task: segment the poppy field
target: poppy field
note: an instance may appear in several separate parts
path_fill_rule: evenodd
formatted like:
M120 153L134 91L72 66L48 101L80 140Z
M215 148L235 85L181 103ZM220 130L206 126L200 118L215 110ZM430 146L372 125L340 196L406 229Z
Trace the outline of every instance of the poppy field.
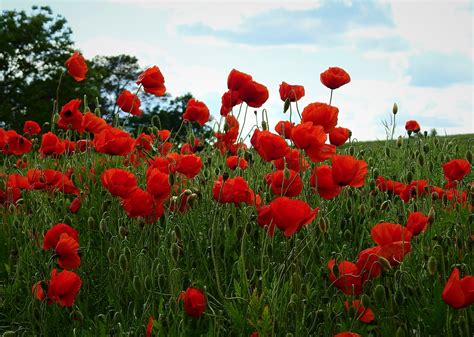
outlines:
M175 132L161 128L159 119L136 134L128 129L126 121L102 119L100 108L90 110L87 97L61 98L60 78L50 123L41 126L32 119L26 122L23 130L0 129L0 332L5 336L333 336L471 336L474 332L473 219L472 135L438 137L427 133L416 120L405 120L396 103L385 126L387 141L358 142L349 125L340 126L337 118L344 113L337 108L340 87L351 84L350 74L337 66L320 73L321 85L327 89L327 97L314 97L308 106L297 105L306 92L303 86L282 82L279 88L267 88L261 80L233 68L223 82L227 84L220 111L211 113L205 103L193 98L187 104L180 129L187 130L185 142L178 140ZM142 116L140 97L148 95L163 96L166 92L165 76L156 65L142 72L132 89L122 91L116 102L123 115ZM65 61L64 75L79 81L87 81L87 62L78 51ZM287 118L271 126L265 106L269 95L280 95L282 110ZM213 138L200 141L190 126L201 127L207 124L213 128ZM393 137L400 123L405 136Z

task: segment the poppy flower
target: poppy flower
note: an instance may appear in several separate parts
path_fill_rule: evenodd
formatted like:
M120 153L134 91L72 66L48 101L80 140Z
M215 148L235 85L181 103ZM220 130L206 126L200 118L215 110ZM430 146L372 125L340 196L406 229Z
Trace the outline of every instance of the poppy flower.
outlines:
M215 182L212 191L213 199L220 203L233 203L237 205L242 202L249 204L253 204L255 200L254 192L249 187L247 183L244 178L238 176L234 178L229 178L224 181L223 177L219 176Z
M43 301L46 297L46 295L45 293L42 284L44 283L41 281L39 281L33 285L32 288L32 293L35 299L39 301Z
M286 140L291 138L292 127L293 128L295 124L288 121L280 121L276 124L275 129L275 130L280 136L284 136Z
M340 186L350 186L358 188L364 185L365 178L368 172L367 163L363 160L358 160L351 156L347 155L336 155L332 157L332 175L334 183Z
M58 263L61 268L67 270L71 270L79 267L81 262L78 252L79 248L79 245L77 241L66 233L62 233L59 238L59 240L55 248L56 255L58 256Z
M58 121L58 127L62 129L68 130L69 129L74 130L80 132L84 132L83 123L83 114L79 111L79 107L81 104L81 99L73 99L63 106L60 113L60 117Z
M23 129L24 134L29 134L30 136L34 135L38 135L41 131L41 127L40 126L37 122L29 120L27 121L25 121Z
M128 90L125 90L118 96L116 104L122 109L122 111L129 113L135 116L139 116L143 114L143 112L140 108L141 104L139 97Z
M375 278L379 276L381 271L381 266L379 260L379 253L382 247L378 246L374 246L376 247L371 247L363 250L358 254L358 258L356 262L356 266L357 266L359 270L359 274L362 279L362 283L369 279Z
M260 227L265 228L269 236L272 237L274 236L275 223L273 221L272 212L270 206L271 205L263 205L265 206L257 207L257 223Z
M258 108L262 106L268 99L269 95L267 87L261 84L254 81L248 81L243 84L239 91L241 99L249 106L254 108Z
M66 224L58 223L46 232L43 243L43 249L46 250L51 249L55 249L59 241L62 234L66 233L69 237L73 238L77 243L79 240L78 231Z
M69 57L65 64L67 68L68 72L74 79L75 80L79 82L85 80L88 69L87 65L83 56L77 51L75 51L71 57Z
M38 169L30 169L27 173L28 181L33 189L45 189L50 190L56 192L61 192L66 194L70 194L79 195L80 192L78 188L74 186L74 184L67 175L63 174L62 172L51 169L42 170Z
M19 188L15 187L6 186L5 190L4 191L3 186L0 186L0 204L15 204L21 197L21 191Z
M361 337L361 335L357 333L349 332L343 332L339 333L333 336L334 337Z
M134 140L129 133L113 127L109 127L104 129L99 133L95 135L92 143L94 147L97 152L109 154L114 155L122 155L120 156L128 155L131 151L134 144Z
M336 146L340 146L346 143L346 142L349 138L351 134L351 132L349 129L341 127L337 127L330 131L329 136L330 142L331 144Z
M416 198L426 193L426 188L428 188L427 180L413 180L410 184L406 185L402 191L399 195L401 199L405 202L407 202L411 199Z
M22 155L30 151L32 147L32 142L24 137L20 135L14 130L9 130L11 131L6 131L4 136L5 144L3 147L3 152L8 155Z
M307 122L296 125L292 128L291 139L294 143L297 148L301 149L305 149L316 144L324 144L327 138L326 134L324 131L323 127L319 125L315 125L311 122Z
M65 146L63 142L54 134L51 132L49 132L42 135L42 139L41 144L39 151L42 157L49 155L60 155L64 153L65 151Z
M333 90L338 88L350 82L351 79L348 73L344 69L337 67L329 67L327 70L320 74L320 82L328 88Z
M338 117L339 109L336 107L328 105L324 103L315 102L310 104L305 107L302 113L302 123L311 122L315 125L321 125L324 129L325 133L331 132L336 126L338 121Z
M381 176L378 176L375 181L376 187L381 191L387 192L391 194L400 195L406 187L406 184L399 182L391 180L388 180Z
M301 200L294 200L287 197L279 197L270 202L270 209L273 221L276 227L283 231L283 234L287 237L289 237L300 230L305 225L307 225L314 220L319 210L319 208L312 209L307 203Z
M359 274L359 270L356 264L348 261L343 261L337 265L338 275L335 274L334 269L336 262L333 258L328 263L328 267L330 271L329 280L333 284L345 294L358 296L362 291L362 280Z
M404 227L398 224L388 223L380 223L371 228L371 238L379 245L380 249L378 255L388 260L393 267L401 263L405 255L409 253L411 248L410 242L412 237L411 231Z
M194 121L198 123L198 124L202 126L209 121L210 113L208 108L205 103L192 98L188 101L186 109L183 115L183 120Z
M356 313L358 320L364 323L368 323L372 322L375 318L375 316L373 312L370 308L365 308L360 300L353 300L350 305L356 312ZM349 310L349 302L346 300L344 303L346 310Z
M298 149L290 149L287 155L282 158L274 160L273 163L276 169L282 170L286 168L285 167L291 170L298 171L302 172L306 170L309 166L308 162Z
M335 155L336 151L336 146L328 144L314 143L305 149L305 152L309 159L313 162L317 163L330 159Z
M232 69L228 76L227 83L228 89L232 91L239 91L242 86L246 83L252 81L252 76L234 69Z
M242 99L240 97L240 93L237 91L233 90L229 90L223 94L221 98L221 107L220 112L221 116L226 116L231 112L233 107L237 105L242 103Z
M288 145L284 139L277 135L273 134L267 130L263 131L256 129L251 139L252 144L263 160L269 162L273 160L282 158L289 153L290 149Z
M105 188L113 195L119 197L126 198L138 187L136 178L134 174L128 171L121 169L116 168L112 168L104 171L101 176L101 182L104 188Z
M176 164L179 157L179 154L175 153L170 153L165 157L157 156L148 161L150 168L154 167L152 168L156 168L162 172L168 174L177 172L176 171Z
M471 172L471 165L467 160L463 159L455 159L443 164L443 169L444 175L448 182L457 181L461 181L465 176Z
M179 156L178 161L177 159L176 171L184 175L188 178L191 179L195 177L200 172L203 165L202 163L202 159L198 156L194 154L190 154L192 155L183 155Z
M153 316L150 316L147 324L146 331L146 337L151 337L152 335L153 324L154 320L155 320Z
M149 68L139 75L137 82L138 85L142 85L145 92L158 96L162 96L166 93L166 88L164 84L165 80L160 70L157 66L152 66L154 67Z
M56 303L63 307L69 307L73 305L76 297L81 287L82 283L81 279L76 273L69 271L65 270L58 273L56 268L52 270L51 278L49 284L47 298L48 296L49 303Z
M79 210L81 206L81 202L79 197L76 197L71 203L69 209L70 212L74 214L76 214Z
M147 177L146 181L147 183L147 191L157 200L162 200L167 199L171 192L171 187L169 181L169 175L160 171L160 170L155 168L151 168L151 170L148 170L146 175Z
M422 213L420 212L410 212L406 226L407 229L411 231L413 235L417 235L425 230L427 226L429 218Z
M409 134L413 132L416 133L418 133L420 130L420 126L417 121L413 120L410 120L406 122L405 126L406 132L407 130Z
M109 126L105 120L95 115L94 113L90 112L86 112L83 117L83 127L85 131L95 133L99 133Z
M187 315L191 317L197 318L203 315L206 309L207 301L205 296L203 292L199 289L193 287L189 287L186 291L181 293L179 297L179 300L184 302L184 309Z
M444 302L454 308L459 309L467 307L474 303L474 276L466 276L460 279L460 272L458 268L454 268L451 273L447 281L442 293L442 298Z
M152 196L149 192L145 191L140 188L136 188L125 198L122 201L122 205L128 217L133 218L140 217L154 220L160 217L164 212L163 206L161 202L155 202Z
M161 141L164 142L170 137L171 133L170 131L166 129L161 129L163 130L158 130L158 136Z
M285 82L280 83L279 91L281 100L284 101L288 100L291 102L295 102L301 99L305 94L305 90L303 86L301 85L291 85Z
M231 156L226 159L226 164L229 169L234 170L238 167L243 170L244 170L248 167L248 163L243 157L235 156Z
M279 170L274 172L267 175L267 184L269 184L274 195L280 196L293 197L298 196L301 192L303 188L303 184L302 180L300 176L296 171L290 170Z
M318 194L324 199L329 200L334 198L341 193L342 187L336 184L333 180L332 173L332 169L327 165L322 165L315 168L310 178L310 186L317 189Z

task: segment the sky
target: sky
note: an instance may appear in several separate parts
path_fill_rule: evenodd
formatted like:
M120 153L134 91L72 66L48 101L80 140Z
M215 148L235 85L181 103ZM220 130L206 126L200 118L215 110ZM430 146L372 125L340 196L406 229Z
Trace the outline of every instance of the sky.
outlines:
M49 5L56 14L64 15L72 29L76 48L88 59L98 55L135 55L143 67L157 65L164 74L167 91L175 96L189 92L208 105L212 115L218 120L221 96L227 89L227 75L234 68L252 75L254 80L267 86L270 96L265 105L272 130L278 120L287 120L278 91L280 82L303 85L307 93L299 103L300 111L311 102L328 102L330 91L320 83L320 73L333 65L345 69L351 76L350 83L334 91L332 104L339 108L339 125L351 129L354 138L361 140L386 139L382 121L389 119L393 104L398 103L397 135L405 134L404 125L407 120L416 119L427 132L436 127L439 134L474 133L473 37L474 23L474 4L469 1L268 1L186 1L118 0L86 1L72 0L48 1L0 0L0 9L30 10L32 5ZM244 133L254 121L252 112Z

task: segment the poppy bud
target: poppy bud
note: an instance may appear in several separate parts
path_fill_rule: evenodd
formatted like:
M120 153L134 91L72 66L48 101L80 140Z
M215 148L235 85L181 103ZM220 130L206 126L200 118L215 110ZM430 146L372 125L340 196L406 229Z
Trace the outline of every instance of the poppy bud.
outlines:
M409 184L413 179L413 173L410 171L408 171L406 175L406 180Z
M344 232L344 237L346 241L350 241L351 237L351 231L347 229Z
M428 271L432 276L436 273L437 267L437 262L435 257L434 256L430 256L430 258L428 260L427 267Z
M137 292L139 295L142 291L142 285L140 279L137 275L135 275L132 282L133 287L136 293Z
M418 157L418 161L420 165L420 166L424 166L424 159L422 155L420 154Z
M321 309L320 309L316 311L315 316L315 321L318 322L324 321L324 311Z
M361 297L361 302L363 306L363 307L368 308L369 308L371 303L370 298L368 295L364 294Z
M379 284L375 287L374 292L374 296L376 305L381 308L384 306L385 302L385 298L386 294L385 293L385 289L383 285L381 284Z
M380 206L380 210L386 210L390 204L391 203L390 200L385 200Z
M119 235L124 238L128 236L129 232L127 228L122 226L120 226L119 229Z
M53 124L57 124L60 118L60 115L57 113L56 112L53 116Z
M375 208L372 207L369 211L369 215L370 217L374 217L376 213L377 212Z
M130 261L131 257L131 251L129 247L125 247L123 250L123 252L125 255L128 261Z
M175 175L171 173L170 173L168 177L169 182L170 186L173 186L175 182Z
M147 291L151 291L153 286L151 277L149 276L151 275L147 275L144 280L144 287Z
M102 233L104 234L106 232L107 228L106 221L105 219L101 219L99 224L99 228L101 232Z
M392 269L392 268L389 261L385 258L381 256L377 256L379 262L381 266L384 271L388 271Z
M431 194L432 200L438 200L439 198L439 194L436 192L434 192Z
M95 221L93 217L88 217L88 222L87 220L88 226L90 228L94 227Z
M222 177L223 181L226 181L229 177L229 176L228 172L224 172Z
M387 147L385 147L385 155L388 157L390 157L390 149Z
M175 263L177 262L180 254L180 248L178 244L177 243L173 243L170 249L170 253Z
M129 264L127 258L124 254L121 254L119 257L119 264L120 268L122 271L123 272L127 271L128 269Z
M366 209L364 204L360 204L362 205L359 205L359 214L361 215L365 214L366 210Z
M261 125L263 130L266 131L264 130L268 130L268 127L266 121L262 121Z
M403 140L401 136L399 136L397 140L397 147L400 148L402 146L403 142Z
M3 333L2 337L15 337L16 333L13 331L7 331Z
M436 215L435 211L433 207L431 207L429 212L428 215L428 224L430 224L430 225L434 222Z
M318 226L321 231L321 232L326 233L328 230L329 224L328 220L325 219L327 218L321 217L318 221Z
M349 153L352 157L355 153L355 148L352 146L350 146L349 149Z
M393 105L392 112L395 116L396 115L398 111L398 106L395 102Z
M430 149L428 144L424 144L423 149L424 153L428 153Z
M70 314L69 316L71 321L83 321L84 317L80 310L73 310Z
M113 247L109 247L108 251L107 252L107 257L109 261L109 264L113 264L115 260L116 255L115 252L114 248Z

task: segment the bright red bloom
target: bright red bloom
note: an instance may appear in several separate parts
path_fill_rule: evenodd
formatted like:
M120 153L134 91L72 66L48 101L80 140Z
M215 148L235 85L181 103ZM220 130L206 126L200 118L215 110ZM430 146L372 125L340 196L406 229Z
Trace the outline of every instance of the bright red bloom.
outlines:
M368 172L367 163L363 160L358 160L351 156L347 155L336 155L332 157L332 174L333 180L337 185L342 186L362 187L364 184L365 178Z
M275 168L281 170L285 169L285 162L287 168L291 170L303 172L309 167L309 165L304 156L300 153L298 149L290 149L290 152L284 157L273 161Z
M25 121L23 131L26 134L32 135L36 135L40 133L41 132L41 128L39 124L38 123L34 121L28 120L29 121Z
M164 84L165 80L160 70L157 66L152 66L154 67L149 68L139 75L138 79L136 83L143 86L144 91L148 93L153 94L157 96L162 96L166 93L166 88Z
M379 276L381 271L381 266L379 260L379 253L382 247L378 246L373 247L362 250L358 255L358 258L356 262L357 268L358 266L360 276L362 277L362 281L364 282L369 279L375 278Z
M100 179L103 186L105 188L113 195L119 197L125 198L129 196L134 190L138 188L137 182L136 178L134 174L128 171L121 169L115 168L111 168L113 169L108 169L103 172Z
M462 180L465 176L471 172L471 165L467 160L463 159L455 159L443 164L443 170L445 178L450 182L453 181L458 181Z
M401 263L405 255L409 253L411 248L410 242L412 237L411 231L404 227L398 224L388 223L380 223L371 228L371 234L372 238L380 247L378 255L387 259L393 267Z
M93 146L97 152L109 154L114 155L122 155L120 156L128 155L131 151L133 147L135 141L130 134L117 128L109 127L103 130L99 133L94 135Z
M319 125L315 125L311 122L307 122L296 125L292 128L291 135L291 139L294 143L296 147L302 149L306 149L312 146L324 144L327 138L326 134L324 131L323 127Z
M460 273L458 268L454 268L451 273L447 281L442 293L442 298L444 302L454 308L459 309L467 307L474 303L474 276L466 276L460 279Z
M55 248L56 254L58 257L58 263L61 268L67 270L71 270L79 267L81 262L78 252L79 248L79 245L77 241L66 233L62 233L57 244Z
M212 191L213 199L221 203L233 203L237 205L239 203L244 202L248 204L253 204L255 199L254 193L252 189L250 189L247 183L244 178L238 176L234 178L229 178L224 181L222 176L219 176L215 182Z
M227 116L232 110L233 107L237 105L242 103L242 99L240 97L240 93L237 91L233 90L229 90L222 95L221 100L221 105L220 114L223 116Z
M427 180L413 180L409 185L405 185L404 189L402 191L399 196L404 202L408 202L410 199L415 198L426 193L426 188L428 187Z
M146 337L150 337L152 336L152 332L153 324L154 320L155 320L153 316L150 316L147 324L146 331Z
M153 197L157 200L162 200L167 199L171 192L171 187L169 181L169 175L160 171L160 169L152 168L147 171L146 177L147 175L147 191L152 194Z
M305 152L311 161L317 163L330 159L335 155L336 151L336 146L328 144L314 143L312 145L305 149Z
M359 320L364 323L368 323L372 322L375 318L375 316L373 312L370 308L365 308L360 300L353 300L350 306L356 310L358 320ZM344 304L346 308L346 310L349 310L349 302L344 300Z
M141 189L142 188L136 188L124 199L122 201L122 205L128 217L134 218L139 217L145 218L149 221L153 221L159 218L163 215L164 211L163 204L159 201L155 201L150 193Z
M318 194L324 199L329 200L334 198L341 193L342 187L338 185L333 181L332 174L332 169L327 165L322 165L315 168L310 178L310 186L317 189Z
M42 135L42 139L41 144L39 151L41 155L41 156L54 155L60 155L64 153L65 151L65 145L56 135L51 132L49 132Z
M33 189L44 189L51 190L57 192L62 192L66 194L70 194L79 195L80 191L73 183L68 176L59 171L51 169L42 170L38 169L31 169L27 171L28 181Z
M348 73L344 69L337 67L329 67L327 70L320 74L320 79L321 83L330 89L336 89L350 82L351 79Z
M281 230L286 237L289 237L300 230L305 225L307 225L314 220L319 210L319 208L312 209L307 203L301 200L294 200L287 197L279 197L270 202L270 209L274 225Z
M136 116L139 116L143 114L143 112L140 108L141 104L139 97L128 90L125 90L118 96L116 104L122 109L122 111L129 113Z
M303 86L301 85L291 85L285 82L280 83L279 91L281 100L284 101L289 100L290 102L294 102L300 100L305 94L305 90Z
M183 115L183 120L194 121L202 126L209 121L210 113L208 108L205 103L192 98L188 102L186 109Z
M251 142L263 160L269 162L273 160L282 158L289 153L290 149L288 145L284 139L277 135L273 134L267 130L263 131L256 129L252 137Z
M251 107L258 108L262 106L268 99L269 95L267 87L261 84L254 81L248 81L242 85L242 86L239 90L240 95L241 99Z
M346 142L349 138L351 134L351 132L349 129L341 127L337 127L330 131L329 136L330 142L331 144L336 146L340 146L346 143Z
M274 236L275 224L273 221L272 212L270 206L271 205L263 205L265 206L257 207L257 223L260 227L265 228L269 236L272 237Z
M232 69L228 76L227 83L228 89L234 91L239 91L242 86L246 83L252 81L252 76L234 69Z
M206 309L207 302L206 298L204 294L200 289L189 287L184 293L184 291L180 294L179 299L180 301L184 301L184 309L187 315L191 317L195 317L196 318L202 316Z
M32 142L24 137L20 135L14 130L4 132L4 138L5 144L3 147L3 151L5 154L22 155L30 151L32 146Z
M231 156L226 159L226 164L229 169L234 170L238 167L243 170L244 170L248 167L248 163L244 158L237 156Z
M49 229L44 237L43 246L44 250L52 249L56 248L62 234L66 233L69 237L73 238L77 243L79 240L78 232L67 224L59 223Z
M39 281L33 285L32 288L32 293L35 299L39 301L43 301L46 297L46 295L43 289L43 285L42 287L43 282L41 281Z
M417 235L425 230L428 223L428 216L425 216L423 213L419 212L410 212L406 226L407 229L411 231L413 235Z
M94 113L90 112L86 112L83 117L83 127L85 131L95 133L99 133L108 127L109 127L105 120L95 115Z
M410 132L409 133L413 132L418 133L420 130L420 126L417 121L413 120L410 120L406 122L405 127L406 131Z
M383 177L379 175L376 179L375 183L377 188L381 191L387 192L391 194L400 195L403 191L405 189L406 185L400 182L395 181L391 180L387 180Z
M302 113L302 123L311 122L315 125L321 125L326 133L328 133L333 130L336 126L338 121L338 115L339 111L337 107L331 106L323 103L315 102L317 103L312 103L305 107Z
M87 78L86 77L86 76L88 69L87 65L84 58L80 53L76 51L71 57L69 57L65 64L70 75L77 81L82 81Z
M333 258L328 263L328 268L330 269L330 273L329 277L331 283L341 290L345 294L358 296L362 291L362 279L359 274L359 270L357 266L353 262L345 261L341 262L338 266L338 275L335 274L334 269L336 262Z
M339 333L333 336L334 337L361 337L361 335L357 333L349 332L343 332Z
M177 159L176 171L184 175L188 178L191 179L195 177L201 171L203 164L202 165L202 160L199 156L192 154L190 155L183 155L179 156L178 161Z
M81 206L81 202L79 197L76 197L71 203L69 209L70 212L74 214L76 214L79 210Z
M81 287L82 283L81 279L76 273L69 271L65 270L58 273L56 269L53 268L51 278L49 283L48 294L49 303L56 303L63 307L69 307L73 305L76 297Z
M84 132L83 123L83 114L79 111L79 107L81 104L81 99L73 99L63 106L60 113L60 117L58 121L58 127L62 129L69 130L67 129L75 130L79 132Z
M170 137L171 133L170 131L166 129L161 129L163 130L159 130L158 133L159 139L164 142L165 141Z
M301 192L303 188L303 184L302 180L300 176L296 171L290 170L286 171L289 176L285 177L285 170L279 170L266 175L266 181L271 187L273 194L279 196L293 197L298 196Z
M288 121L280 121L276 124L275 129L275 130L280 136L284 136L286 140L291 138L292 128L294 127L295 123L292 123Z

